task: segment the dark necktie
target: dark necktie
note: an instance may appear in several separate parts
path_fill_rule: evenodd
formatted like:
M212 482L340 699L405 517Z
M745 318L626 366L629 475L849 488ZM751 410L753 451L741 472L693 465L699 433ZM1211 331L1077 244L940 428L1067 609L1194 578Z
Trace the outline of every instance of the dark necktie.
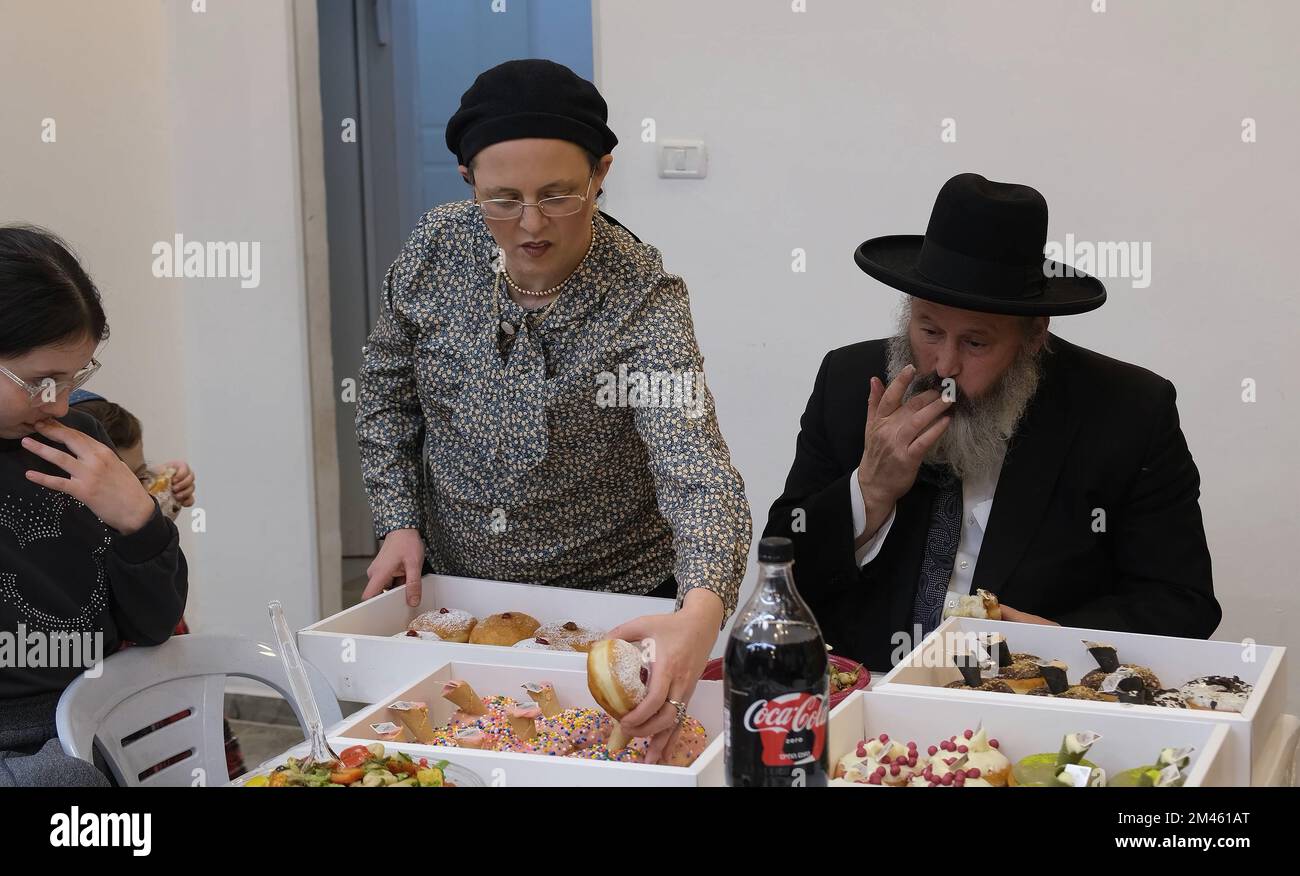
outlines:
M932 499L928 533L923 554L919 581L913 611L913 624L921 626L923 636L929 634L940 622L942 608L947 594L960 535L962 508L962 484L947 467L922 465L917 479L935 486L935 492Z

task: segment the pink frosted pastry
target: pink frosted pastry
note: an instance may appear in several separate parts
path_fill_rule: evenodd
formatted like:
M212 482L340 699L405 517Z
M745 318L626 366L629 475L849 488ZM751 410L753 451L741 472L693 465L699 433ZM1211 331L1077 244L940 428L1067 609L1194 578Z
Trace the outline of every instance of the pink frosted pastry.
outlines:
M506 708L505 713L513 736L522 740L527 740L536 736L539 732L538 721L542 716L540 707L536 706L513 705Z
M453 736L454 743L459 747L477 749L491 748L489 735L482 729L471 725L457 729Z
M708 743L707 734L702 724L696 719L687 715L678 731L674 740L658 760L661 765L684 767L691 765L701 754Z
M555 717L542 719L537 722L538 731L544 733L554 733L568 739L573 749L580 749L608 742L614 724L613 719L596 709L590 708L565 709Z
M540 708L544 717L553 718L559 715L562 711L553 685L549 682L530 682L520 685L528 695Z
M471 719L480 716L486 715L488 710L483 701L468 683L462 680L453 680L445 683L442 690L442 696L457 706L457 715L462 715ZM468 721L453 719L453 723L470 723Z
M554 733L540 733L528 740L515 738L509 750L519 753L555 756L564 756L570 753L572 746L564 736Z
M398 701L389 705L388 709L417 741L423 744L432 744L434 729L430 724L427 703L415 701Z
M644 762L648 740L644 738L636 738L623 749L612 753L606 744L600 744L568 753L568 757L611 762Z

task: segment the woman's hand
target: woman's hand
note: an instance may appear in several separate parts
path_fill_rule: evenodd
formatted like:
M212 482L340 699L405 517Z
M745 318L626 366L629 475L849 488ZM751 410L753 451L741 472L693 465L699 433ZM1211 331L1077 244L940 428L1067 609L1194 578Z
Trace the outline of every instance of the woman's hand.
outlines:
M363 600L371 598L394 586L405 583L407 603L410 607L418 606L421 598L421 574L425 551L424 544L418 530L410 528L395 530L387 534L377 555L367 569L368 581L362 595Z
M629 737L650 737L646 762L657 763L678 732L676 709L668 700L688 703L708 660L723 620L723 606L720 597L705 588L695 588L688 592L679 611L671 614L649 615L634 619L609 632L609 637L642 642L650 661L649 683L646 697L638 707L626 715L620 723Z
M29 436L22 439L22 446L33 454L66 471L71 477L58 477L31 470L26 473L28 479L44 487L67 494L83 503L107 525L123 535L128 535L139 530L151 519L157 506L136 475L110 448L87 435L53 420L44 420L36 423L35 428L41 435L66 447L67 452L45 444Z
M171 480L171 489L173 497L181 507L190 507L194 505L195 477L193 471L185 460L178 460L165 463L164 469L171 468L176 471Z

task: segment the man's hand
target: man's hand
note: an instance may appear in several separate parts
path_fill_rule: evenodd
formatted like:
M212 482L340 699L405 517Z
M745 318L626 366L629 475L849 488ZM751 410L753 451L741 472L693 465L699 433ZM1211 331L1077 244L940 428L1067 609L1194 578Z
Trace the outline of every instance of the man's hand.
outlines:
M918 394L903 404L902 399L915 373L914 366L909 365L885 388L883 382L873 376L871 382L863 453L858 474L866 509L867 526L862 539L869 539L884 522L897 501L911 489L925 455L948 428L952 418L945 415L952 404L938 390L930 390Z
M1012 622L1060 626L1057 622L1050 620L1046 618L1025 612L1021 612L1004 604L1001 607L1001 620Z
M392 587L406 583L407 606L416 607L421 601L421 577L425 548L418 529L399 529L391 532L386 536L378 554L367 570L368 582L362 594L362 599L369 599Z

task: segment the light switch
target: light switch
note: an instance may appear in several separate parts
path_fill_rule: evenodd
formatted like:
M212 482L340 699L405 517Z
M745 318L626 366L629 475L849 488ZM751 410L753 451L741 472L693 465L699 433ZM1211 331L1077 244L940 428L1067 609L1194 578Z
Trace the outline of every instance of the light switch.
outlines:
M703 178L707 176L707 151L703 141L695 140L664 140L659 142L658 168L660 178Z

